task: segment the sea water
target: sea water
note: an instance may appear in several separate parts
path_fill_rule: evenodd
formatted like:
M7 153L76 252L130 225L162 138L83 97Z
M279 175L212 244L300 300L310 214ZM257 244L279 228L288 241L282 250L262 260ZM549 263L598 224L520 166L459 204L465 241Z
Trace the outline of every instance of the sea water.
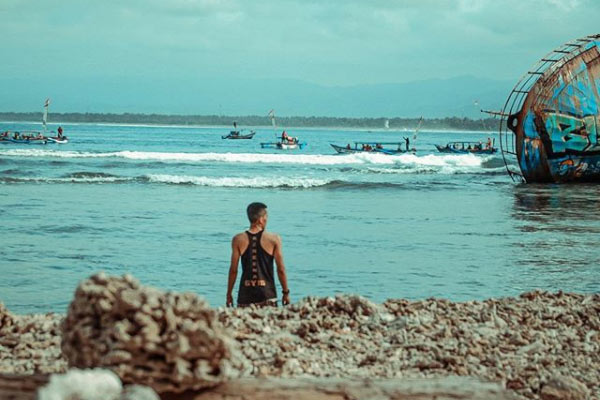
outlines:
M532 289L596 292L600 289L600 205L600 185L530 185L513 183L506 174L502 156L455 155L438 153L434 145L457 140L485 142L494 132L420 132L415 142L411 131L364 131L340 129L288 129L288 133L308 145L302 150L261 149L260 142L272 142L279 131L259 128L253 140L221 140L229 128L64 124L69 144L28 145L0 144L0 300L16 313L65 311L79 281L100 270L113 275L131 273L144 283L175 291L190 291L206 297L213 306L224 305L232 236L248 227L245 210L249 202L260 201L269 205L268 229L281 235L292 299L354 292L376 301L400 297L412 299L435 297L464 300L513 295ZM336 155L329 143L344 145L357 141L403 142L408 136L418 152L394 156L379 154ZM35 129L35 124L0 123L0 131Z

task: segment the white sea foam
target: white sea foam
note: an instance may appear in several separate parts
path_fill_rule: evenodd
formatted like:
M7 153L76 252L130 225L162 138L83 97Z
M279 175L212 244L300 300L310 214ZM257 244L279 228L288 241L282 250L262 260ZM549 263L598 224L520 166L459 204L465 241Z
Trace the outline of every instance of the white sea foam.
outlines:
M105 183L118 183L131 181L135 178L110 176L91 176L87 177L62 177L58 178L48 177L20 177L14 178L8 177L0 178L0 183L94 183L98 184Z
M183 153L126 151L112 152L97 152L58 151L39 149L11 149L0 152L0 156L19 157L85 158L120 158L134 160L195 163L210 162L239 163L290 164L315 165L399 165L429 167L467 167L474 168L481 167L484 158L469 154L463 155L441 155L431 154L419 156L413 154L391 155L368 153L360 153L345 155L291 154L249 153Z
M149 182L173 184L189 184L202 186L223 187L275 188L278 187L301 188L307 188L324 186L334 181L333 180L302 177L275 177L271 176L259 177L217 177L195 176L186 176L159 174L147 175Z

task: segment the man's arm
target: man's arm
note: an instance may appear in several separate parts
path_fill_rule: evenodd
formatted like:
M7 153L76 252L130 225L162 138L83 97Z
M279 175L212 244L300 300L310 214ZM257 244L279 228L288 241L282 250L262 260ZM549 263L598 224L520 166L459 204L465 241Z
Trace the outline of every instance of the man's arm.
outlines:
M282 302L285 306L290 303L289 295L289 291L285 267L283 259L282 245L282 241L279 235L275 235L275 241L274 256L277 266L277 272L280 283L282 287L283 294L282 298Z
M233 306L233 298L232 293L235 282L237 277L239 261L241 254L240 254L238 241L239 241L237 234L232 240L232 249L228 280L227 292L226 297L226 306L229 307Z

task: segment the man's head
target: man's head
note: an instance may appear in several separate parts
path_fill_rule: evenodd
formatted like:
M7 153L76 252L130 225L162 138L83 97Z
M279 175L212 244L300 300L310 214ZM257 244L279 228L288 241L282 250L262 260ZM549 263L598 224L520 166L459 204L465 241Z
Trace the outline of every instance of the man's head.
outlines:
M267 207L264 203L258 202L254 202L249 204L247 208L247 215L249 220L251 224L257 224L262 225L263 228L266 227L267 219Z

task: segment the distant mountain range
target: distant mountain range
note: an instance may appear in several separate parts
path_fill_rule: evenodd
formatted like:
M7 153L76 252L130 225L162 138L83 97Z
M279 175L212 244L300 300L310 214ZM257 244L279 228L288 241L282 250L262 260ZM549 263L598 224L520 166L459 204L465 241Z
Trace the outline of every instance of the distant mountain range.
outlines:
M276 115L288 116L372 117L435 118L456 117L481 118L480 108L491 109L500 109L515 82L463 76L449 79L436 79L399 83L348 86L326 86L294 80L234 79L205 79L187 80L174 78L170 79L143 80L139 78L69 78L49 80L0 78L0 84L5 95L0 97L0 111L30 112L40 110L46 97L52 98L51 112L134 113L147 113L193 115L266 115L270 109L275 109Z

